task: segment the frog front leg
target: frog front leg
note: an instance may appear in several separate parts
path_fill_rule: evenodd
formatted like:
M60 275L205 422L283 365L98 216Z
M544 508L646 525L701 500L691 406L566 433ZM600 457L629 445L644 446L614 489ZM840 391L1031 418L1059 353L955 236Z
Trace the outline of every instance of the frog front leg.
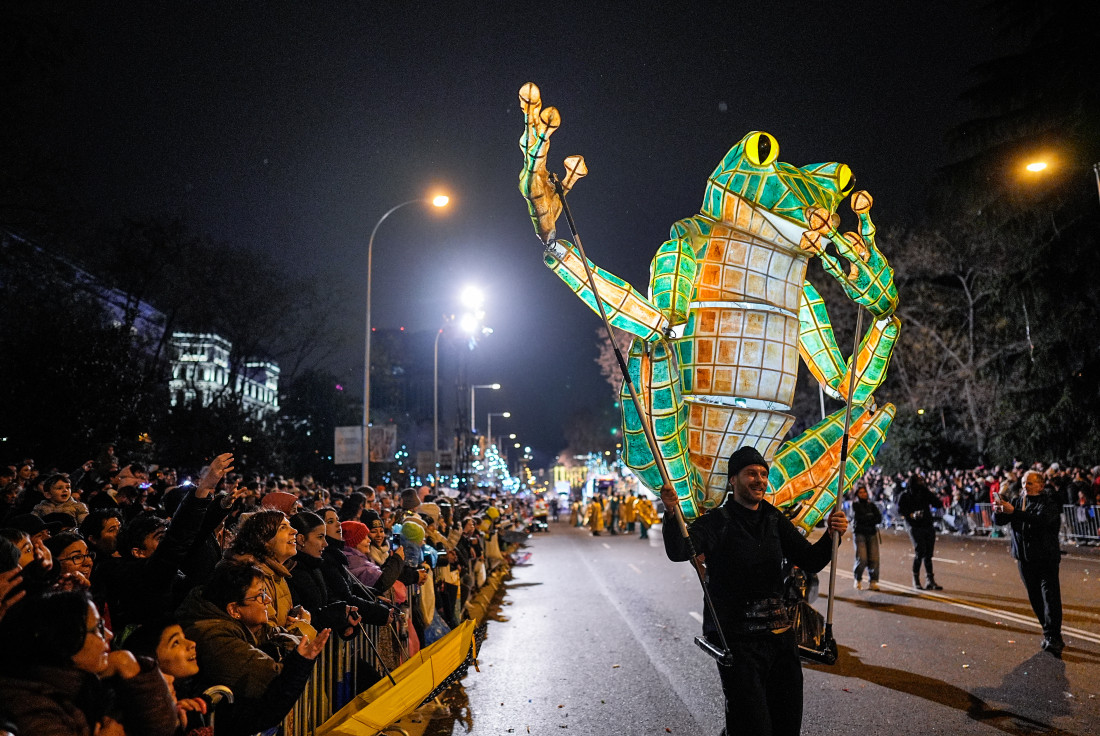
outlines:
M560 114L554 107L542 108L541 92L534 83L526 83L519 92L520 104L525 116L525 128L520 140L520 146L524 154L524 164L519 176L519 189L527 202L530 217L537 233L544 244L551 244L556 236L556 222L562 211L563 205L559 196L555 180L546 167L551 135L560 125ZM567 193L578 180L587 174L587 170L583 158L575 155L565 158L566 175L561 182L562 194Z
M877 246L876 229L869 214L874 201L867 191L857 191L851 195L851 206L860 221L860 231L841 234L837 229L839 218L822 207L808 208L806 220L811 229L804 233L800 247L818 256L825 271L839 283L852 301L868 309L876 318L881 319L893 314L899 302L893 276L893 270ZM827 239L835 245L840 256L848 262L849 270L845 274L839 260L825 249Z

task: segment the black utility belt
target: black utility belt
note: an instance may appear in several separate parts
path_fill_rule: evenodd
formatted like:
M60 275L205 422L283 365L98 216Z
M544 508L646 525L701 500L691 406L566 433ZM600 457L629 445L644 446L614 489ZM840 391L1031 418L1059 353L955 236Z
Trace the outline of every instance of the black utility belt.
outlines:
M791 627L792 623L787 604L780 598L769 598L746 602L734 606L728 618L733 626L733 634L744 634L781 633Z

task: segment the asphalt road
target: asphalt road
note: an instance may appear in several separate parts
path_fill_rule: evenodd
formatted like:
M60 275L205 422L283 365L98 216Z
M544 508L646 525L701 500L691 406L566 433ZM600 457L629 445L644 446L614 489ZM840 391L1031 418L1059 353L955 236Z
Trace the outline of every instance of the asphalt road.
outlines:
M1069 548L1061 570L1067 647L1061 661L1038 650L1041 636L1004 540L940 536L936 549L936 575L943 592L915 591L909 586L911 547L904 532L883 531L881 592L857 591L852 588L850 539L845 537L838 561L834 630L842 653L836 666L806 665L804 732L822 734L1100 734L1100 556L1096 549ZM664 557L659 527L645 540L621 535L596 537L562 523L528 541L529 563L515 567L479 655L480 672L473 671L444 697L452 716L431 721L426 732L434 736L450 734L717 734L722 726L722 697L714 663L692 643L700 629L702 600L697 579L687 563L673 564ZM822 597L814 605L825 613L828 570L821 572Z

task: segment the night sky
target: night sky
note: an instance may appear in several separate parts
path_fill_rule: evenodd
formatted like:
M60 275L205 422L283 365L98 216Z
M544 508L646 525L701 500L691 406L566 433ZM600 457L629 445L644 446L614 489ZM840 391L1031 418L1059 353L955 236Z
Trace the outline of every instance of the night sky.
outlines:
M605 3L315 2L71 3L74 38L60 91L62 113L40 135L70 167L73 194L101 217L182 216L194 231L241 245L298 273L315 274L345 299L334 319L346 326L347 349L329 368L357 387L361 374L367 236L380 216L395 204L443 189L454 199L446 215L411 206L394 213L377 232L374 253L373 324L431 331L457 304L460 287L476 282L488 293L487 322L496 331L467 357L473 382L501 382L503 391L478 393L478 424L483 428L487 411L513 412L493 427L535 447L540 465L564 446L560 424L571 411L611 400L595 364L597 319L541 264L541 249L516 186L523 124L516 91L533 80L564 118L550 148L551 167L560 171L565 155L584 154L590 172L569 198L587 251L595 261L645 291L649 260L675 220L697 213L706 178L731 145L752 129L769 131L780 141L780 159L799 166L822 161L845 161L874 199L879 232L918 214L922 189L951 158L941 142L947 128L974 113L957 100L971 67L1000 53L991 19L964 2Z

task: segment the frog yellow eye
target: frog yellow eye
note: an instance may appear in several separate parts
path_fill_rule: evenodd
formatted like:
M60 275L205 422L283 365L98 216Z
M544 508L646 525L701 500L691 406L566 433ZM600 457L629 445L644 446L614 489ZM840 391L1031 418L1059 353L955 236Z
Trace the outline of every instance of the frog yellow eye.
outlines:
M851 170L847 165L841 164L838 169L837 174L838 189L842 194L846 194L854 182L853 181Z
M751 135L746 142L744 149L745 156L754 166L768 166L777 158L779 151L778 143L774 137L767 133L759 132Z

